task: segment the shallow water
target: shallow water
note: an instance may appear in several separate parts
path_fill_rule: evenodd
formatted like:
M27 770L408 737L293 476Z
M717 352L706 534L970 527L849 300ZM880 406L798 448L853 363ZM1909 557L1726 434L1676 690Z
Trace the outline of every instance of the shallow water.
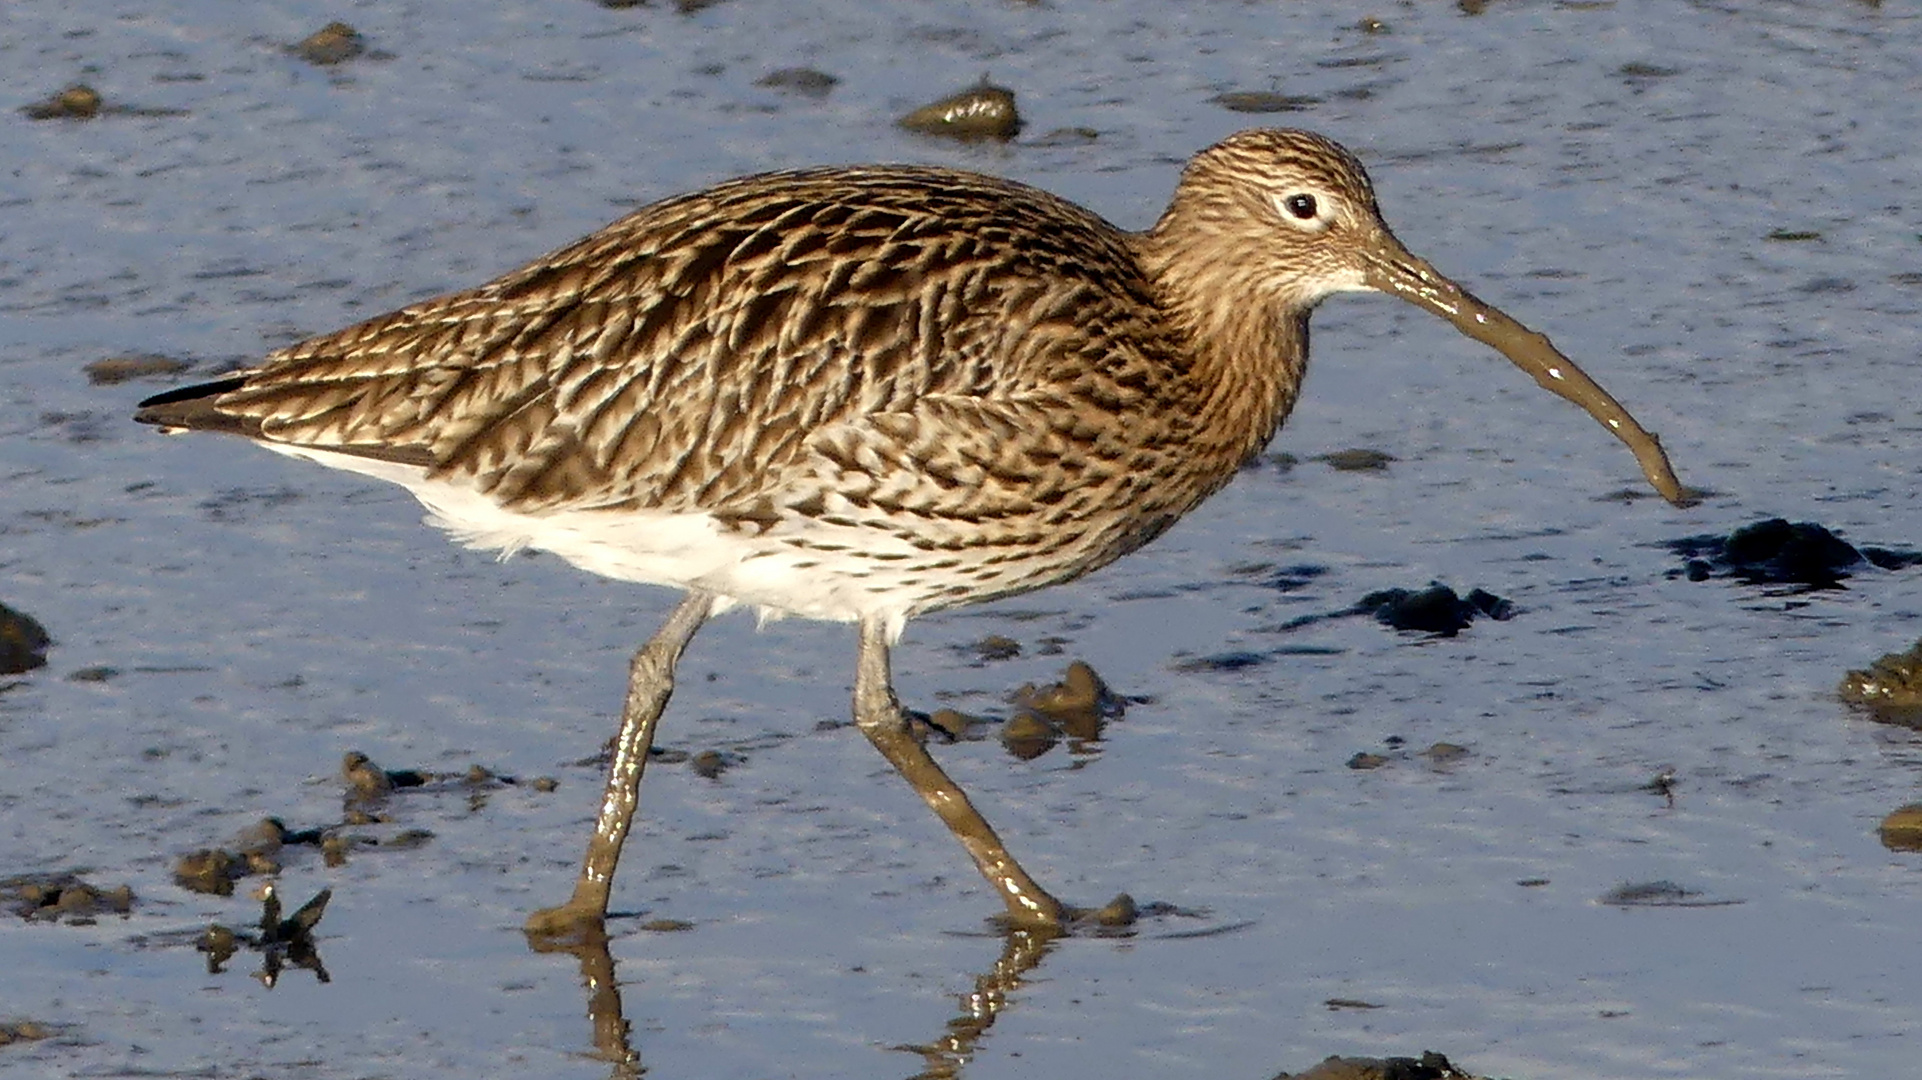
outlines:
M1384 473L1257 467L1151 548L1073 586L914 623L894 665L908 702L1006 716L1008 693L1081 657L1137 702L1093 752L1015 762L991 739L937 749L1031 869L1069 899L1095 903L1122 889L1185 909L1124 938L1063 941L1012 995L965 1075L1266 1077L1337 1054L1441 1052L1497 1076L1890 1077L1912 1072L1922 939L1922 856L1884 851L1874 825L1916 792L1918 736L1850 713L1833 694L1841 675L1922 635L1922 571L1858 573L1846 590L1798 595L1676 579L1664 541L1777 515L1821 521L1861 545L1922 539L1922 427L1911 390L1922 341L1922 209L1915 205L1918 20L1895 5L1542 4L1385 8L1385 36L1305 6L958 3L603 9L591 4L235 5L9 5L0 44L0 102L23 105L84 79L117 104L185 113L0 125L0 597L53 632L50 666L0 691L0 875L73 869L140 895L132 916L81 927L0 921L0 1016L57 1024L54 1039L0 1047L0 1070L59 1075L600 1076L574 962L526 951L519 919L567 887L600 782L586 759L609 733L628 654L671 606L670 593L596 581L539 555L503 563L447 545L403 495L213 437L164 439L127 421L134 400L172 382L89 386L82 364L140 350L191 360L197 374L517 265L643 202L744 171L836 161L921 159L1036 181L1135 228L1152 221L1186 155L1234 129L1273 120L1331 133L1370 163L1388 218L1411 248L1558 343L1663 438L1685 480L1714 494L1694 510L1610 496L1639 484L1633 460L1598 428L1435 320L1384 298L1339 298L1322 310L1304 403L1273 449L1300 456L1371 446L1397 458ZM634 1046L654 1077L908 1076L999 952L992 896L914 797L844 728L854 640L845 628L731 616L694 643L661 741L744 756L716 781L657 764L616 895L622 909L695 924L682 934L618 927L612 951ZM244 955L211 977L185 939L208 922L247 923L258 906L175 887L172 862L272 814L304 827L339 819L338 758L356 747L388 765L556 776L560 789L402 794L391 827L432 830L425 847L358 852L340 869L294 852L280 886L291 901L334 887L318 940L332 983L295 971L265 990ZM1510 598L1518 615L1444 639L1397 635L1363 618L1289 622L1433 579ZM892 118L987 74L1016 90L1030 127L1012 146L953 146L897 131ZM341 17L387 54L321 70L280 48ZM1667 879L1723 906L1623 908L1600 902L1617 886ZM1371 772L1343 764L1390 738L1471 748L1446 768L1404 755ZM1249 117L1208 100L1234 89L1319 97L1305 112ZM805 64L842 78L821 100L756 87L764 73ZM993 633L1023 642L1022 658L981 665L966 646ZM1228 672L1183 661L1240 651L1263 660ZM1640 786L1672 766L1674 803ZM1047 144L1048 131L1086 126L1097 139ZM1287 590L1274 579L1296 565L1324 570Z

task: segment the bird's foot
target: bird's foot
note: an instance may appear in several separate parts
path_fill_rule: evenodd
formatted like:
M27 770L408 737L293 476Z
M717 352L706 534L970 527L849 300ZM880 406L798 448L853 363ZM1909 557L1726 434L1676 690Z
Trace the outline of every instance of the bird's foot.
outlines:
M1134 926L1141 913L1134 899L1127 893L1121 893L1100 908L1068 908L1063 913L1070 928L1100 931L1124 928Z
M1024 930L1053 937L1083 933L1097 934L1124 930L1135 925L1141 914L1140 908L1129 894L1121 893L1100 908L1086 908L1056 903L1045 909L1010 910L994 920L1010 930Z
M573 951L583 946L589 946L607 941L604 909L597 905L572 900L562 905L537 910L530 914L522 927L530 947L537 952Z

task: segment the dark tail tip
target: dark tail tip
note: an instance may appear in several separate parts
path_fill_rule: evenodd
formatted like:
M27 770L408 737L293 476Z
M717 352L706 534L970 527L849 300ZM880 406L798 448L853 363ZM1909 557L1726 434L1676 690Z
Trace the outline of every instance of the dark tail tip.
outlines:
M144 410L220 395L240 388L246 381L245 377L237 376L224 379L177 388L150 397L140 402L137 408Z
M142 423L185 428L232 427L234 422L229 419L223 424L221 414L212 406L212 399L242 387L246 380L243 375L182 387L152 396L139 403L133 419Z

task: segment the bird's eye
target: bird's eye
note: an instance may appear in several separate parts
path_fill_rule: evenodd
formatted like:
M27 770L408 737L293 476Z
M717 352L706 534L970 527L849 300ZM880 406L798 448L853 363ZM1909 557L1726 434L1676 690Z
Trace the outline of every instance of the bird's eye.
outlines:
M1304 221L1312 220L1317 216L1318 204L1314 196L1302 192L1284 197L1282 201L1283 208L1296 219Z

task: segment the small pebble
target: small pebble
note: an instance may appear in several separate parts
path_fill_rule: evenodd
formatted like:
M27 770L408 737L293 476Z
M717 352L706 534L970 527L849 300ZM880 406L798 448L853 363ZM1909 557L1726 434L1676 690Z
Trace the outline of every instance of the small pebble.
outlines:
M350 751L342 758L341 775L347 785L349 798L372 801L391 793L395 785L388 773L377 765L366 754L356 751Z
M223 849L204 849L179 857L172 874L177 884L191 891L210 895L229 896L234 892L234 882L250 873L245 860Z
M92 119L100 113L102 106L102 96L90 86L83 84L74 84L46 99L23 107L20 111L30 119L37 120L64 119Z
M294 46L294 52L303 59L318 66L332 66L362 55L366 48L364 39L360 33L348 24L336 21L328 24Z
M1878 832L1881 842L1888 850L1910 852L1922 851L1922 804L1908 804L1889 813L1879 825Z
M1092 924L1103 927L1124 927L1134 925L1139 918L1139 909L1130 894L1122 893L1101 908L1089 913L1086 918Z
M1020 712L1005 723L1000 733L1001 741L1010 754L1021 760L1032 760L1051 748L1059 740L1059 731L1051 722L1034 712Z
M926 724L931 728L942 733L951 740L959 740L966 737L985 723L980 718L967 715L951 708L943 708L935 711L924 718Z
M1447 742L1437 742L1419 753L1429 760L1431 764L1439 766L1452 764L1470 756L1471 752L1467 747Z
M990 662L1016 658L1021 655L1022 647L1018 641L1001 635L989 635L974 643L970 648L980 660Z
M920 133L969 141L985 139L1007 140L1017 134L1022 124L1012 90L988 83L985 79L979 85L919 108L900 118L899 126Z

